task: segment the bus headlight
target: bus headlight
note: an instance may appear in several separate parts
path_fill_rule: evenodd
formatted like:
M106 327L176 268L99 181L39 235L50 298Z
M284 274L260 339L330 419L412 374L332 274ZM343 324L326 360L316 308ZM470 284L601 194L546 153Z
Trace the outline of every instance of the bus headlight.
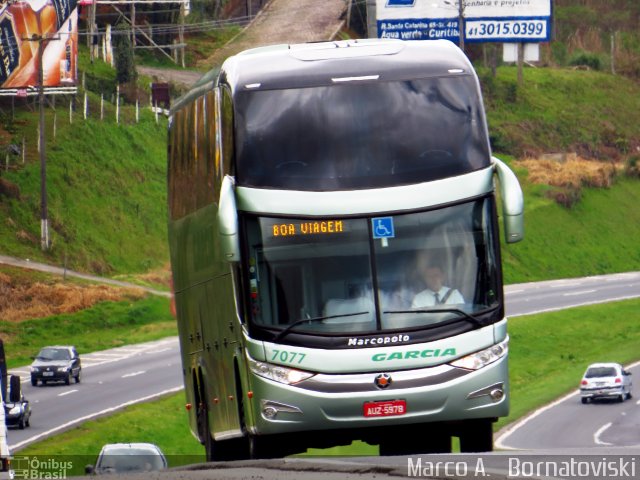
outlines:
M275 381L281 383L291 385L307 379L315 375L312 373L290 368L261 361L257 361L249 357L248 360L251 371L255 374Z
M473 370L477 370L486 366L496 361L506 355L508 351L508 343L509 339L508 337L501 342L481 351L469 355L456 360L450 363L453 366Z

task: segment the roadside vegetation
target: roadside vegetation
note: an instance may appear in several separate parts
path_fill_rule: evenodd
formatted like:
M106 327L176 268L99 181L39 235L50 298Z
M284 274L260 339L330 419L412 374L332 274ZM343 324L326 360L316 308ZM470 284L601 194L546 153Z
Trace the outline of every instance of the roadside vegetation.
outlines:
M22 269L0 266L0 309L4 321L20 323L27 320L47 317L59 314L68 314L89 308L99 302L128 300L132 301L139 300L145 297L145 292L141 289L115 287L78 281L60 282L58 278L43 274L30 275Z
M70 344L75 346L80 354L112 348L125 345L150 341L177 335L175 320L169 313L168 300L163 297L147 296L141 299L136 296L127 300L113 301L103 301L73 314L58 314L30 320L0 322L0 336L3 340L7 354L7 367L14 368L29 365L33 356L45 345Z
M53 455L60 461L70 461L74 467L66 473L73 475L83 475L85 465L95 464L97 455L104 444L109 443L142 441L156 443L167 457L170 467L205 462L204 449L189 432L187 412L183 392L152 402L133 405L116 414L86 422L79 426L49 439L29 446L17 454L21 456L40 456L46 459ZM36 422L35 412L31 421Z

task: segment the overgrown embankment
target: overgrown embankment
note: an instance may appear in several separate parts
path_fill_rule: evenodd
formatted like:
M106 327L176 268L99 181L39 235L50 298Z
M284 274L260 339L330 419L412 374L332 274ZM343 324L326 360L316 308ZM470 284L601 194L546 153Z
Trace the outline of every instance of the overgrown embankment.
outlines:
M33 113L22 111L10 125L15 138L26 137L27 158L24 165L17 158L2 175L3 180L16 187L15 195L0 197L0 248L3 254L41 260L79 270L106 275L128 272L141 272L165 264L167 259L165 189L166 125L156 123L150 114L144 111L140 123L116 124L113 118L101 120L76 118L70 126L67 119L57 119L56 138L52 138L52 122L47 125L49 141L47 147L47 198L52 244L50 251L43 253L40 248L40 170L34 132Z
M507 160L517 173L525 193L525 239L521 243L503 246L505 278L507 283L582 276L625 271L640 270L640 253L636 245L640 229L638 165L640 158L640 135L636 127L640 122L640 85L626 78L595 72L566 69L525 69L523 85L518 85L516 68L502 67L495 78L481 68L480 73L494 154Z

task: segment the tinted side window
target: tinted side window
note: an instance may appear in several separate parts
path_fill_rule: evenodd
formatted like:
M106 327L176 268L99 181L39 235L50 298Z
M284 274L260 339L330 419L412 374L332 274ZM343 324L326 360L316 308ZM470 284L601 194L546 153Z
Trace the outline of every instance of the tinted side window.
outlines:
M176 220L203 207L212 203L217 199L217 170L216 165L220 162L216 151L217 109L214 93L204 96L199 97L179 111L175 112L172 118L168 135L169 139L168 152L169 159L168 166L169 209L172 220Z

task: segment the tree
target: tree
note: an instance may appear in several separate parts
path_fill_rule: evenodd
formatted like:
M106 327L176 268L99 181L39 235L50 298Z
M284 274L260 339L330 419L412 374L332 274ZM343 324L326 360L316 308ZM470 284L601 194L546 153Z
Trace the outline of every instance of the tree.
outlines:
M135 67L135 63L132 45L130 37L130 30L123 26L119 26L114 33L114 54L116 70L116 79L119 85L134 81L137 77L137 72Z

